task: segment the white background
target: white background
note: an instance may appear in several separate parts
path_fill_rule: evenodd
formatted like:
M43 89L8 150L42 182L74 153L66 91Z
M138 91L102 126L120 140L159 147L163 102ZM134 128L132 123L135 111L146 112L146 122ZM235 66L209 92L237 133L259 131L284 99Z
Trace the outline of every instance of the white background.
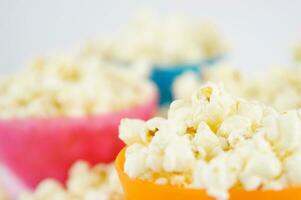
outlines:
M98 0L0 0L0 72L11 71L20 67L34 55L47 53L64 48L72 49L80 44L86 39L99 37L102 33L114 31L127 22L129 16L139 9L148 8L163 15L167 13L183 13L203 20L208 19L216 23L220 28L225 37L232 43L232 50L229 58L232 63L250 69L258 69L271 64L288 64L292 62L291 55L291 47L296 40L301 38L301 0L295 0L190 0L112 0L108 1Z

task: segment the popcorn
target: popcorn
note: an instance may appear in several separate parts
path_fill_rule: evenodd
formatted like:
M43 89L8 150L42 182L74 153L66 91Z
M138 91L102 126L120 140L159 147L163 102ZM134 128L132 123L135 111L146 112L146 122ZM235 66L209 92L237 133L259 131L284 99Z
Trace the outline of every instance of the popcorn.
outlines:
M248 137L250 137L252 132L251 127L251 121L249 118L240 116L241 115L233 115L224 119L224 121L220 124L219 131L216 133L220 136L224 137L231 138L232 135L242 136L243 138Z
M127 152L128 158L125 162L124 167L130 177L135 177L142 176L145 171L144 170L146 167L146 156L147 150L145 146L140 144L135 144L129 147Z
M281 161L271 149L272 147L265 141L260 138L260 140L256 142L256 137L254 141L250 140L254 144L248 144L244 147L240 147L241 148L248 148L246 149L241 149L241 151L245 151L248 156L245 161L245 165L243 170L239 175L239 179L241 183L246 190L255 190L259 188L263 185L264 186L266 181L276 179L280 174L282 170ZM258 142L262 143L263 147L258 144ZM249 152L253 151L253 153Z
M193 172L193 178L192 183L189 187L197 189L207 189L208 195L216 197L217 195L221 199L228 199L229 196L227 192L231 187L235 183L236 179L235 169L229 157L225 154L222 154L217 157L213 158L210 162L207 162L200 160L195 168Z
M170 64L189 63L195 63L205 59L217 57L224 53L227 46L219 34L216 28L212 24L206 23L193 22L192 20L183 16L176 16L163 18L159 16L149 15L144 13L139 15L135 18L119 33L110 38L100 40L99 42L96 41L87 43L81 50L81 56L86 57L91 57L100 58L123 63L129 63L144 62L149 69L154 64L166 65Z
M221 83L230 93L250 100L254 100L262 102L274 107L281 112L301 107L301 100L300 96L301 92L301 82L299 77L301 76L301 68L295 67L279 69L275 68L265 73L257 75L257 78L251 78L240 71L227 65L221 65L208 69L204 69L202 76L195 74L193 75L189 74L185 74L177 78L173 86L173 90L174 96L178 99L186 99L190 97L193 90L195 90L201 85L207 82Z
M136 120L132 120L126 119L121 121L122 124L119 137L128 145L135 144L133 143L138 143L142 142L143 138L143 135L146 135L147 129L147 128L143 121L138 119ZM133 130L136 129L135 131ZM130 130L132 131L127 131Z
M167 145L164 153L163 162L163 167L164 171L169 172L173 172L175 173L189 170L194 165L195 161L194 155L192 150L190 146L190 142L188 138L184 136L180 136L178 137L177 137Z
M293 185L294 186L300 186L301 182L301 174L300 170L301 162L301 153L299 152L296 153L288 157L285 161L284 170L288 180L287 180L289 184Z
M191 96L196 89L197 88L199 87L199 78L197 74L192 72L187 72L180 76L175 81L173 85L173 90L174 96L178 99L187 99L187 97Z
M199 152L198 158L203 157L201 158L208 159L209 159L213 157L222 151L222 145L220 144L220 140L218 136L216 135L215 134L206 123L202 122L201 122L198 127L195 135L192 141L193 149L198 152Z
M72 167L69 174L69 178L67 181L66 188L59 183L53 180L47 180L43 181L33 193L25 193L20 196L19 200L92 200L96 199L109 200L119 200L123 199L123 192L113 165L104 165L100 164L95 166L92 169L85 161L79 161Z
M301 183L300 167L301 163L301 137L301 125L300 110L294 110L283 113L277 111L258 102L249 101L230 95L221 85L207 84L193 94L191 100L177 100L172 103L169 110L167 119L155 118L145 122L134 120L124 119L120 126L120 136L127 144L124 167L124 171L129 177L151 181L159 185L168 184L186 188L204 189L208 195L216 199L223 200L229 199L229 190L233 188L242 188L247 191L262 190L280 190L290 187L299 187ZM148 139L145 140L145 133L148 133ZM142 131L144 134L137 134Z
M51 57L47 57L34 60L32 64L17 73L10 76L0 82L0 110L1 108L0 118L51 117L66 116L71 117L92 115L123 110L139 105L148 100L154 93L154 87L151 83L144 79L131 74L125 69L116 67L108 63L86 59L79 59L66 56L55 56Z
M290 111L286 113L279 117L277 121L278 133L278 137L276 141L275 142L275 148L279 153L286 154L290 153L297 149L300 145L301 141L301 130L300 119L298 118L297 111L293 110L295 111Z

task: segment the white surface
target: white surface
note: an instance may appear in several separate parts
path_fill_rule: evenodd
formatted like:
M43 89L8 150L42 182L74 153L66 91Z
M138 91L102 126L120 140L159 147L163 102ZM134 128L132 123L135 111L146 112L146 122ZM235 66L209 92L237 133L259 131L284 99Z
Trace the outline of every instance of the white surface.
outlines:
M217 24L222 30L224 34L232 43L233 47L230 60L235 64L250 68L254 67L259 68L271 64L285 64L291 62L291 44L301 36L301 1L297 0L286 1L282 0L229 0L225 1L219 0L154 0L150 1L144 0L126 0L122 1L112 0L108 1L100 0L30 0L0 0L0 72L11 71L23 65L32 55L48 53L56 49L76 47L85 39L98 37L105 32L111 32L127 21L131 13L141 8L149 8L156 12L163 14L178 12L186 14L202 19L209 19Z

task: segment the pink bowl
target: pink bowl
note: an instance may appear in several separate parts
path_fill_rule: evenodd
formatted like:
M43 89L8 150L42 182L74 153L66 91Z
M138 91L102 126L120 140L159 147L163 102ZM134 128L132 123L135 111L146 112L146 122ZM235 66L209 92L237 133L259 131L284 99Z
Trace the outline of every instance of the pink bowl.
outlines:
M0 160L5 164L29 187L34 187L42 180L46 178L54 178L62 182L66 179L68 170L75 161L82 159L90 162L92 165L100 162L107 163L112 162L124 145L118 137L118 128L120 120L125 117L132 118L149 119L155 114L157 106L157 94L152 99L143 105L124 111L80 118L61 118L14 120L0 120Z

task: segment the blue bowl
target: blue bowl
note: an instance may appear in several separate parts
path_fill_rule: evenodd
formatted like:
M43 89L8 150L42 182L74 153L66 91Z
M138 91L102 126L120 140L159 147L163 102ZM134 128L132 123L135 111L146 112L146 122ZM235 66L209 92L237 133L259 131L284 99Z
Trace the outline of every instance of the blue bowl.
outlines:
M171 103L174 98L173 97L172 87L175 80L178 76L187 72L200 73L202 69L211 65L215 63L220 59L214 58L216 59L209 59L205 61L197 63L185 64L177 64L165 66L163 65L154 65L153 69L150 76L151 76L151 81L152 79L159 89L160 98L160 102L159 100L161 106Z

